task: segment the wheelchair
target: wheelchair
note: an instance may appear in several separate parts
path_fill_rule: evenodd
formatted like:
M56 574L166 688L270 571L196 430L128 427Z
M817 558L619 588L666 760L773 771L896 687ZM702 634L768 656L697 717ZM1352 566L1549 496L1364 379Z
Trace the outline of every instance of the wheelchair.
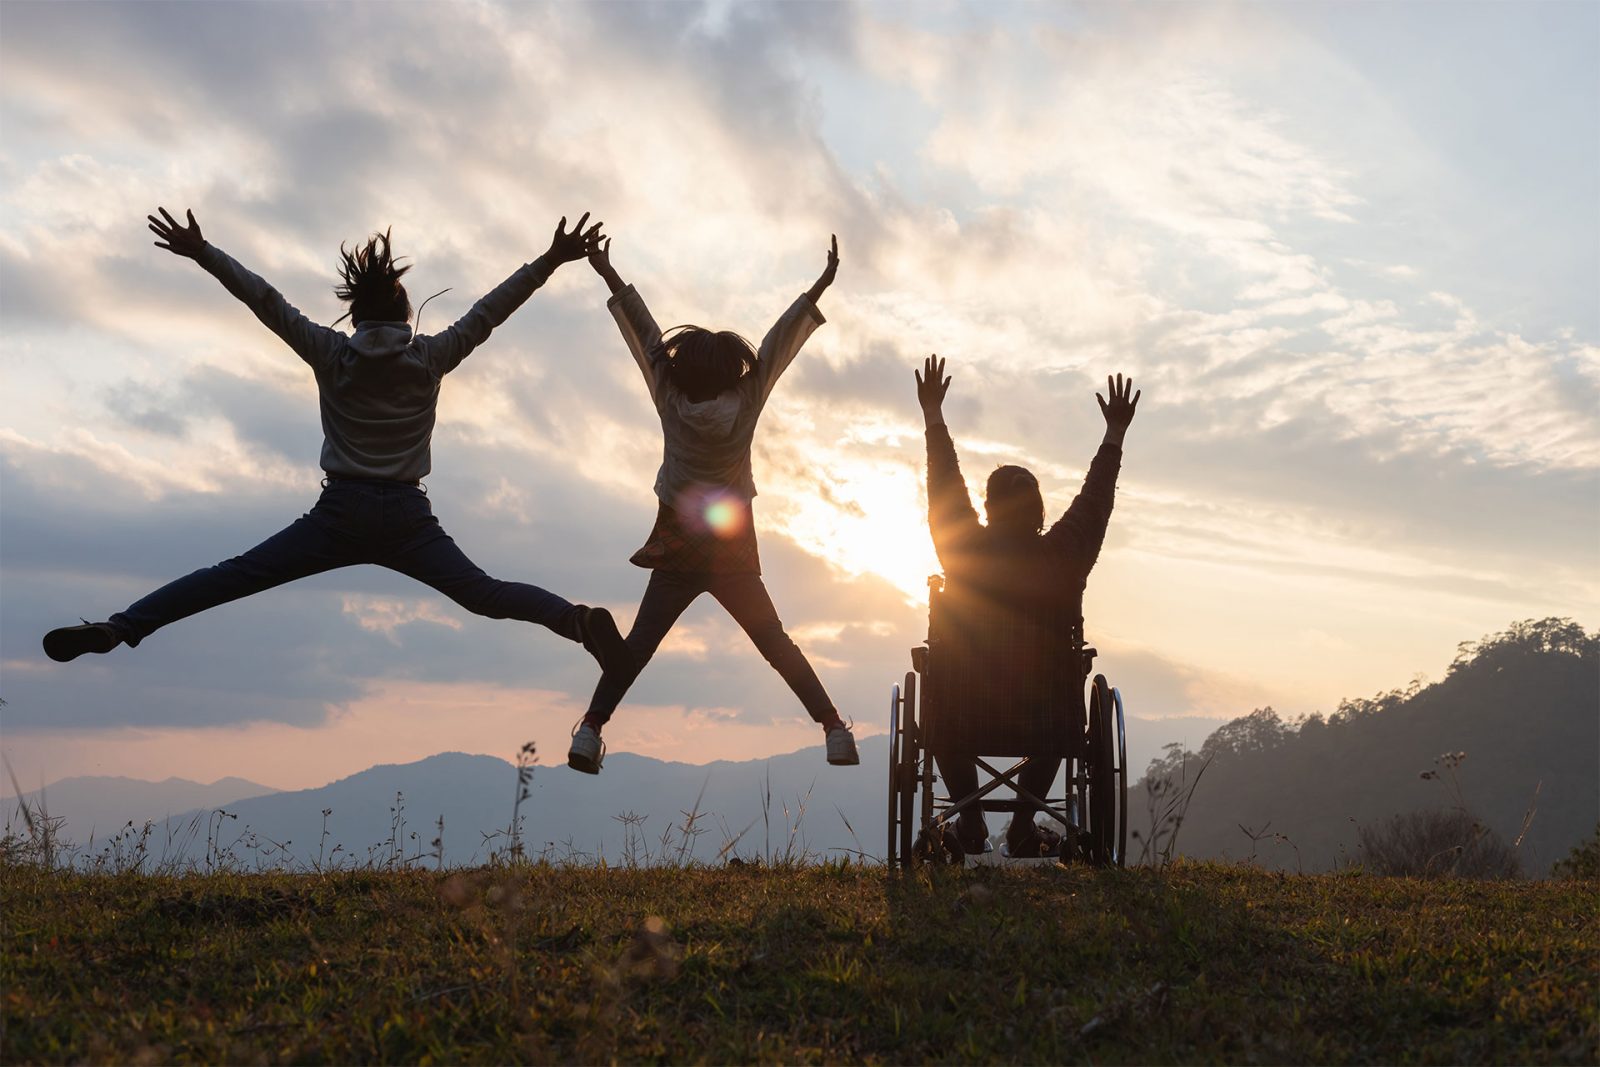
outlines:
M932 860L959 863L964 858L950 833L960 813L974 806L985 812L1014 812L1038 808L1061 826L1062 860L1077 859L1099 866L1126 865L1128 775L1123 697L1100 673L1089 677L1097 650L1085 646L1081 618L1031 619L993 612L968 619L939 574L929 578L929 632L925 644L911 650L912 668L891 690L890 713L887 864L892 868ZM955 797L937 791L935 751L969 758L992 779L967 796ZM1067 771L1060 795L1038 797L1026 792L1016 780L1019 773L1037 754L1062 758ZM1017 648L1034 650L1020 657L1025 669L1016 672ZM1017 799L994 796L1006 785ZM1004 769L997 762L1021 757Z

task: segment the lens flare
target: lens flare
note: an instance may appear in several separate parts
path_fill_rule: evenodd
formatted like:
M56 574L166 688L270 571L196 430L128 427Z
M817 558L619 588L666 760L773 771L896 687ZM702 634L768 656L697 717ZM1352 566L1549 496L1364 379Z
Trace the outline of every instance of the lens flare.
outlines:
M678 497L678 510L691 527L707 531L722 539L729 539L743 534L750 525L750 508L748 502L720 487L693 487Z
M720 499L709 503L704 509L704 518L707 525L719 536L726 537L738 532L742 525L743 514L734 502L724 499Z

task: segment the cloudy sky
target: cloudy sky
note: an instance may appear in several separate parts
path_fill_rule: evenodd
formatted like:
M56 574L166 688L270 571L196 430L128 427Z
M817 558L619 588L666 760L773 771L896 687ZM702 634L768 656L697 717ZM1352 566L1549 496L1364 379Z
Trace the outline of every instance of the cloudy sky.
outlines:
M1600 12L1595 3L1266 5L744 4L28 4L0 4L0 690L4 754L30 786L75 773L246 778L288 788L450 749L510 756L526 738L557 763L596 674L582 650L524 625L479 619L394 573L363 567L307 580L170 627L137 648L58 666L38 646L47 628L107 616L166 580L246 549L308 509L317 493L320 434L310 371L198 267L151 247L144 214L192 207L209 237L325 324L343 313L331 291L337 245L391 225L416 295L453 288L426 308L423 330L439 329L546 243L556 218L593 210L615 236L613 260L665 322L699 321L758 336L821 268L831 232L844 258L820 328L776 393L756 441L757 515L768 582L783 617L862 734L882 728L887 691L923 632L924 577L937 568L924 524L923 445L910 370L931 350L950 358L949 418L974 488L1001 461L1036 469L1053 512L1070 503L1103 429L1093 392L1109 372L1131 373L1145 393L1128 442L1112 529L1085 602L1091 637L1137 715L1233 717L1265 704L1298 715L1444 672L1457 644L1534 615L1600 621ZM647 575L625 561L650 528L660 431L592 273L582 262L565 268L445 383L428 487L440 520L484 568L632 615ZM611 748L694 761L783 752L818 740L792 696L709 599L687 614L607 731Z

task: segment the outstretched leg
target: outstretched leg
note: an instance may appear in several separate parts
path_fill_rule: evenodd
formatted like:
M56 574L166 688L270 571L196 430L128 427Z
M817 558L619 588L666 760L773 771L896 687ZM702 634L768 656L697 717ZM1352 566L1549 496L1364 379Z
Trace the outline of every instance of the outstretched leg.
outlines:
M591 699L589 709L575 729L568 755L568 766L583 773L598 774L602 766L605 749L600 733L634 680L685 609L705 589L707 577L696 573L653 570L625 645L633 666L629 672L604 672Z
M425 496L418 492L402 500L410 530L398 548L376 562L426 584L473 613L493 619L512 619L541 625L570 640L582 641L580 608L559 595L527 583L505 581L491 577L468 558L433 515Z
M640 670L647 664L663 639L685 610L706 589L707 577L696 573L653 570L626 641L635 663L635 671L629 675L602 675L583 720L598 732L607 723Z
M45 636L45 650L52 659L66 662L85 652L105 652L123 642L133 647L162 627L208 609L304 577L364 561L357 541L339 533L321 500L311 512L243 554L210 567L199 569L158 589L104 622L58 629Z
M743 629L770 665L780 674L813 719L826 728L842 724L837 711L808 660L786 633L759 573L715 575L709 590Z
M759 573L718 575L711 585L712 593L742 627L766 660L777 670L811 716L824 729L827 761L834 765L859 765L859 756L852 732L842 720L806 657L785 632Z

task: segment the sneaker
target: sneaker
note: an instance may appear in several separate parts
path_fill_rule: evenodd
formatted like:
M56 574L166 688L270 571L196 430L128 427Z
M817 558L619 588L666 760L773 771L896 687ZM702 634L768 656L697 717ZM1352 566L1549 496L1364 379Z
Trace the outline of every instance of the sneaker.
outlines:
M852 732L848 727L841 725L828 730L826 734L826 746L827 760L828 764L847 766L860 764L859 757Z
M605 675L631 675L635 668L635 658L623 639L609 610L602 607L590 607L580 605L578 622L581 641L584 647L597 661Z
M594 775L599 773L604 760L605 745L596 729L589 722L581 721L574 730L568 756L568 766L583 773Z
M89 623L85 620L82 625L54 629L43 637L43 649L50 658L58 662L68 662L85 653L105 654L124 642L110 623Z
M981 812L976 812L969 808L963 811L958 817L956 825L959 840L965 853L972 855L994 852L994 844L990 839Z
M1007 839L1001 850L1004 857L1012 859L1030 859L1061 856L1063 842L1062 835L1049 827L1035 824L1030 824L1014 837L1010 830L1007 834Z

